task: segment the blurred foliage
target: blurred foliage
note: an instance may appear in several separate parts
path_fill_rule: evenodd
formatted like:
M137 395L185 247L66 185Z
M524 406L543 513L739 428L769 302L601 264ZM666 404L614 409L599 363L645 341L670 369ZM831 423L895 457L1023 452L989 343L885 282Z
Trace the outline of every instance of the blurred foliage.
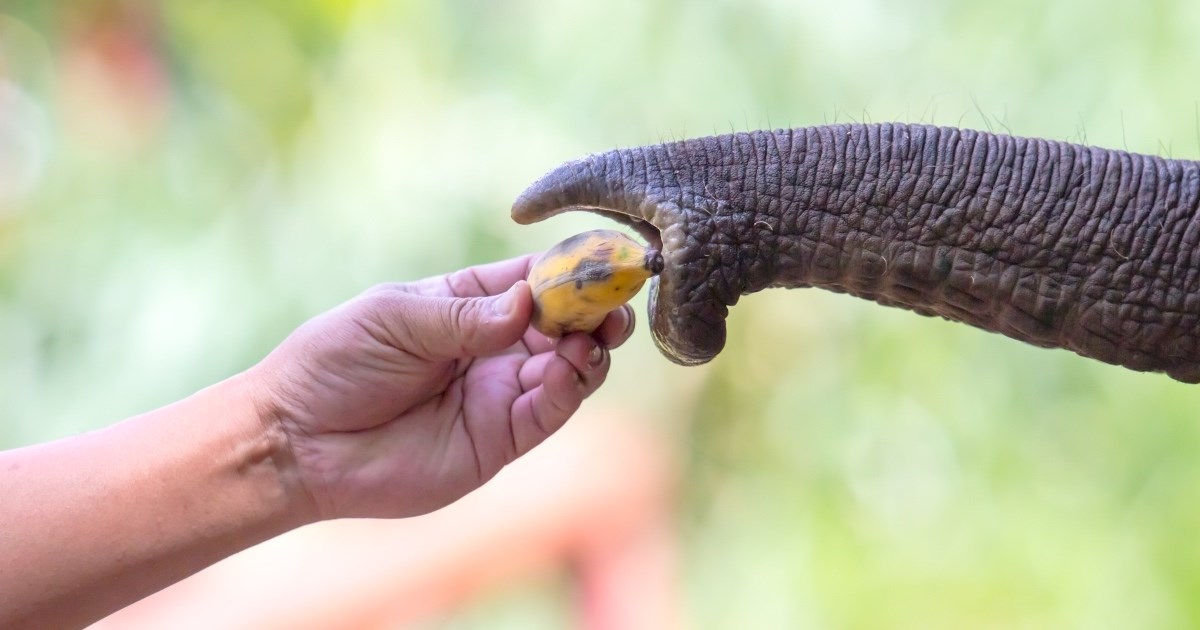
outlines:
M750 1L616 0L606 3L449 1L10 0L0 7L0 413L0 444L11 447L99 427L183 395L252 364L300 322L377 282L415 278L544 247L597 221L587 216L563 217L526 229L508 221L507 206L525 185L558 162L592 151L725 131L851 120L932 121L1196 159L1200 152L1195 68L1200 67L1200 4L1185 1L960 3L947 0ZM1200 524L1200 396L1194 388L837 295L802 290L750 296L732 312L728 350L709 366L684 370L658 357L643 328L621 352L603 397L653 411L687 454L681 521L687 617L701 627L922 628L1195 627L1200 624L1200 551L1189 542ZM449 627L552 626L563 621L562 591L513 592L444 622Z

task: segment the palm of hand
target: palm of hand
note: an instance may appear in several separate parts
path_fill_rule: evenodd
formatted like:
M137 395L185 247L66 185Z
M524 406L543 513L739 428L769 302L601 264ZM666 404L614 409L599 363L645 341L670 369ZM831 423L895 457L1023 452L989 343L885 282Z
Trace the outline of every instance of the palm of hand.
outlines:
M280 422L289 439L303 481L321 518L348 516L408 516L434 510L473 490L557 429L602 382L609 366L605 347L614 347L627 338L633 319L628 308L613 312L593 337L576 333L556 343L528 328L531 304L528 287L521 283L500 299L492 298L526 276L530 258L524 257L413 283L382 286L304 325L261 365L276 393ZM495 314L493 305L507 297L511 300L507 315Z

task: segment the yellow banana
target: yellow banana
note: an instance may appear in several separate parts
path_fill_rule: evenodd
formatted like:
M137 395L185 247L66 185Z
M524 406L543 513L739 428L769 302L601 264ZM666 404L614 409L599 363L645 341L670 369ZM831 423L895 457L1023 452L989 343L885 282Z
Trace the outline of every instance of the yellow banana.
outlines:
M534 262L528 277L534 301L532 324L535 329L551 337L559 337L572 332L590 332L596 329L609 312L619 307L634 296L648 279L663 270L663 259L659 251L646 247L623 233L612 230L593 230L570 237L547 250Z

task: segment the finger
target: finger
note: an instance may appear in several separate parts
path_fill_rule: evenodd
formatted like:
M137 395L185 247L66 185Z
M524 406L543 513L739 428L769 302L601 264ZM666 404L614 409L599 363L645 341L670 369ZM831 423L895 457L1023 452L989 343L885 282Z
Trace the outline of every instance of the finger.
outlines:
M395 346L428 360L441 360L495 353L516 343L527 330L532 310L532 299L527 282L520 281L498 296L465 298L430 297L397 292L377 292L372 297L373 315L389 334L390 340Z
M585 396L590 395L599 387L607 373L609 362L609 352L588 334L576 333L564 337L555 349L555 354L567 360L572 366L585 386Z
M525 360L518 371L518 381L522 392L527 392L541 384L546 366L556 357L566 358L579 373L581 378L588 386L588 393L595 391L607 370L610 357L603 347L594 341L589 341L585 335L573 335L563 341L558 349L536 354ZM596 374L599 369L601 374Z
M515 283L526 278L535 256L534 254L528 254L505 260L466 268L461 270L408 283L400 283L385 286L398 290L421 295L444 297L475 297L495 295L504 292Z
M530 391L542 384L547 366L553 361L562 358L552 351L548 351L531 356L523 362L518 371L518 382L522 393Z
M608 314L597 329L592 334L603 347L611 349L621 346L631 335L635 326L635 320L634 311L630 305L626 304Z
M617 348L624 343L633 332L635 319L632 307L626 304L608 314L597 329L590 334L603 346L609 349ZM530 354L538 354L552 350L559 343L559 339L549 337L531 328L523 338L524 344Z
M551 338L531 327L523 336L522 340L529 353L534 355L553 351L559 341L559 338Z
M522 455L540 443L560 428L578 408L586 396L586 386L571 363L561 356L551 355L552 359L546 364L541 385L521 395L515 400L511 409L512 434L517 456Z

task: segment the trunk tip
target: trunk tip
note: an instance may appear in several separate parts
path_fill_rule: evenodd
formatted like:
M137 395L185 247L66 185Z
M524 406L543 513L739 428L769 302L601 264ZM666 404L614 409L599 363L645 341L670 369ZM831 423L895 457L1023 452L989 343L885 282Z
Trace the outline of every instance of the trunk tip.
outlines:
M551 196L545 186L541 185L543 180L540 180L521 193L513 204L511 210L511 217L516 223L524 225L536 222L552 211L550 200Z
M514 221L520 224L531 224L558 214L572 206L579 205L595 186L585 177L581 177L579 165L575 162L568 162L550 171L537 180L521 193L512 206L511 215Z

